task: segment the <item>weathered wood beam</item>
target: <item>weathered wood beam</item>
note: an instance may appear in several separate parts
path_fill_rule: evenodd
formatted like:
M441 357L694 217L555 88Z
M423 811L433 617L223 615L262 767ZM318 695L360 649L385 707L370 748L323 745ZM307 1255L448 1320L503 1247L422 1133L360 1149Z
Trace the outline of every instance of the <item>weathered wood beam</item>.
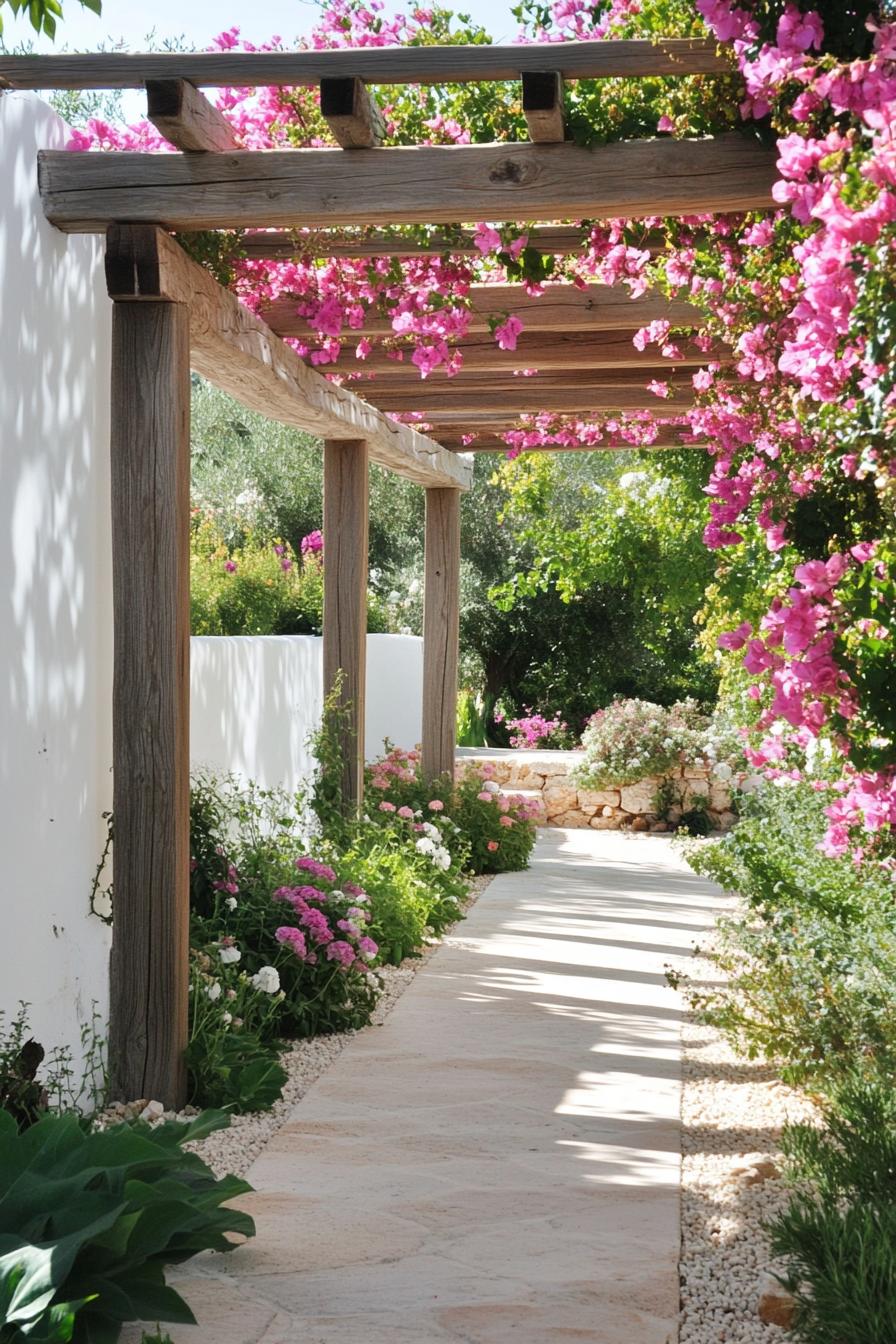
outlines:
M626 287L593 283L581 289L571 284L555 283L546 285L541 296L534 297L525 293L520 285L473 285L469 293L472 310L468 332L472 334L490 332L492 319L502 320L507 313L517 314L524 323L524 336L534 332L589 332L634 330L655 320L667 320L674 326L697 327L704 320L698 308L682 299L669 299L659 293L649 293L633 298ZM263 308L260 314L274 332L281 336L314 341L307 320L296 314L297 301L284 297ZM363 336L394 336L391 317L368 311L361 328L344 331L343 337L349 347Z
M524 72L522 76L522 108L532 143L555 143L564 141L565 130L562 75L556 70Z
M582 444L570 445L549 444L536 446L525 450L532 452L610 452L637 451L675 451L694 448L705 450L705 444L680 443L668 441L664 439L654 444L646 445L642 448L616 440L595 445ZM464 444L460 437L456 437L456 428L445 432L444 438L440 438L446 448L456 451L466 453L507 452L512 446L495 434L477 433L477 437L469 444Z
M502 398L512 399L517 392L528 394L540 391L581 391L633 388L644 389L650 382L660 382L677 391L693 392L692 374L685 374L680 365L677 370L667 367L649 366L639 369L582 369L572 368L515 374L507 371L463 371L451 378L431 376L424 380L412 369L407 370L402 378L377 376L372 379L360 380L345 384L378 406L381 395L396 398L407 396L415 399L433 395L440 404L459 392L468 393L491 391Z
M371 148L381 143L384 133L384 125L380 111L365 83L357 77L330 77L322 80L320 87L320 102L321 112L338 144L344 149Z
M429 423L449 424L462 422L466 418L474 422L477 413L510 416L535 413L598 413L649 410L659 415L681 414L694 405L693 388L679 387L669 398L660 398L641 386L552 388L528 385L535 380L518 379L520 386L504 392L486 387L478 389L430 387L425 383L420 391L393 392L385 388L369 394L380 409L398 413L421 413Z
M373 407L306 366L269 328L182 250L164 231L153 226L115 225L108 230L106 261L107 288L113 300L173 301L188 305L192 368L252 409L325 438L366 439L371 460L420 484L469 488L470 468L429 439L381 415Z
M250 259L291 259L304 256L332 258L360 258L388 256L405 257L449 253L479 257L481 253L469 230L458 230L451 233L434 233L425 239L416 239L387 230L379 233L368 231L354 239L322 230L305 232L272 230L247 230L241 240L241 248ZM584 250L583 229L567 226L534 226L527 231L529 245L546 254L555 256L581 254ZM660 231L649 230L639 245L654 253L665 244Z
M254 227L356 226L369 224L440 223L477 219L530 222L578 218L639 218L771 208L777 156L772 148L735 133L714 138L633 140L587 149L578 145L488 144L381 148L358 157L317 149L191 155L131 153L83 154L43 150L39 155L39 181L44 211L50 222L67 232L98 232L117 220L158 223L176 231Z
M146 86L148 119L175 148L188 152L225 152L239 148L233 128L222 113L208 101L196 87L184 79L148 80Z
M339 686L338 702L342 711L340 727L342 801L347 812L357 813L363 797L368 556L368 456L365 442L326 441L324 445L323 529L324 542L323 673L325 696Z
M664 376L684 367L701 367L711 360L728 361L732 356L729 347L713 346L708 353L691 341L675 341L683 357L673 360L662 359L655 344L639 351L633 343L636 327L628 331L610 332L556 332L549 335L526 331L519 337L516 350L502 350L491 336L464 340L453 347L463 354L463 367L450 381L454 383L480 373L500 373L517 369L537 368L540 372L574 370L607 371L629 369L659 369L657 376ZM410 360L410 350L406 349L402 360L396 359L389 349L378 344L364 360L357 357L352 346L346 347L335 363L323 367L345 374L375 374L378 382L411 379L419 374ZM447 377L437 368L426 380L429 386Z
M421 767L424 777L431 781L447 773L453 775L455 757L458 665L460 552L460 493L450 489L427 489L426 500L424 572L422 747Z
M113 699L114 920L110 975L110 1066L113 1094L118 1099L153 1098L176 1110L185 1103L189 964L189 598L190 382L188 313L182 304L128 302L115 305L112 328L111 465L113 610L114 628Z
M545 69L547 49L552 65L566 79L731 73L733 63L712 40L668 39L662 40L607 40L554 44L466 46L428 46L261 53L64 54L47 56L0 56L0 82L18 89L138 88L148 79L183 78L198 86L314 86L327 77L356 77L373 84L431 84L518 80L525 71Z

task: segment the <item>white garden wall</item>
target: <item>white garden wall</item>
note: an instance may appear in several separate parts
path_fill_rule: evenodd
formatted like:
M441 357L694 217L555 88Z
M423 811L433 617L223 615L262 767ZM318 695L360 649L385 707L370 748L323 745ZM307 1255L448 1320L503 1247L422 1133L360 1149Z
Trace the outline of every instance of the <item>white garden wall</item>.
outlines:
M47 1046L68 1045L78 1051L80 1022L90 1018L92 1001L106 1014L109 929L88 914L88 896L106 830L100 814L111 806L111 593L109 499L109 376L111 309L104 287L101 240L58 233L45 222L37 194L37 149L63 148L68 130L51 109L30 94L0 93L0 613L0 853L3 865L0 1007L8 1016L21 998L29 1002L33 1035Z
M319 724L323 700L322 640L311 636L241 637L194 637L191 642L191 760L193 767L206 765L217 771L230 771L268 787L281 786L293 791L310 775L314 763L307 747L307 737ZM369 759L381 754L384 737L403 747L413 747L421 740L422 640L408 636L369 634L367 652L365 755Z

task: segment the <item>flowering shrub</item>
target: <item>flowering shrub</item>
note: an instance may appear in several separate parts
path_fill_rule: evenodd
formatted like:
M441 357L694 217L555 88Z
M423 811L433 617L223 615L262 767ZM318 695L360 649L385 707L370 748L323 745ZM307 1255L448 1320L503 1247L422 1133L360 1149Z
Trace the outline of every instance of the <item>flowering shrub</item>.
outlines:
M279 1006L284 997L277 970L268 965L252 976L238 968L242 953L231 940L224 939L208 950L191 952L190 1030L187 1054L191 1101L198 1106L228 1106L238 1112L267 1109L280 1097L287 1074L278 1060Z
M493 767L487 762L480 767L472 763L466 763L458 769L452 806L455 819L470 847L470 864L473 871L479 873L496 873L526 869L535 840L535 819L539 810L539 803L520 794L504 793L492 778Z
M319 532L304 537L299 558L288 544L247 529L238 545L228 545L211 517L196 512L191 531L191 631L198 635L320 634L322 626L323 594L322 545ZM371 591L368 595L368 629L380 632L390 629L387 606Z
M509 746L520 749L533 749L537 747L563 749L571 744L572 738L566 723L557 714L552 720L539 713L533 713L531 709L526 709L526 716L513 719L505 719L496 712L495 717L496 722L504 722L510 731Z
M392 748L368 770L368 815L382 824L410 826L418 836L415 847L437 866L448 867L450 862L467 863L474 873L510 871L526 867L535 838L534 817L538 806L518 795L505 795L490 777L492 766L469 763L460 769L454 785L447 777L429 785L421 776L419 751Z
M592 716L583 736L584 759L574 773L575 780L586 788L597 789L628 784L648 777L661 776L681 763L682 759L692 762L705 759L705 746L709 720L693 701L682 701L668 708L637 699L615 701Z

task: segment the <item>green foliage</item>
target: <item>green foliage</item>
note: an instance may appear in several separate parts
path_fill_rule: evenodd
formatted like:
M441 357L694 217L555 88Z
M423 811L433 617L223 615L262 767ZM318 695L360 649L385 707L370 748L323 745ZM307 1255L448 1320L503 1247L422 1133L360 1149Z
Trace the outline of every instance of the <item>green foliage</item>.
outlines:
M470 847L470 866L474 873L496 873L521 870L527 867L536 836L533 817L534 811L528 800L519 795L502 793L476 766L467 765L456 782L452 804L452 816ZM483 796L486 792L490 795L488 801Z
M837 1086L847 1073L887 1078L896 1070L896 927L890 878L880 870L858 867L850 861L825 857L818 849L825 827L824 807L830 796L806 784L782 788L769 787L748 801L740 825L723 839L688 853L692 867L745 898L749 916L719 922L719 947L712 955L725 977L725 984L704 993L692 991L689 997L704 1019L723 1030L738 1050L752 1058L761 1054L778 1064L785 1079L823 1090Z
M886 1344L896 1337L896 1099L890 1079L870 1081L850 1079L838 1087L822 1111L823 1126L795 1125L786 1128L783 1141L789 1177L798 1187L787 1209L770 1226L773 1253L784 1258L788 1283L799 1304L792 1336L809 1344L841 1344L849 1339L868 1344Z
M279 1004L283 996L275 971L276 989L268 990L234 965L215 964L213 953L193 951L191 958L190 1030L186 1055L192 1103L201 1107L225 1107L239 1113L269 1109L280 1097L287 1075L279 1060L280 1049L276 1039Z
M42 33L51 39L55 39L57 22L63 20L63 10L60 0L0 0L0 36L3 31L3 8L8 7L14 17L24 13L28 16L29 22L36 33ZM102 0L78 0L82 7L98 15L102 12Z
M224 1114L211 1112L189 1123L168 1122L153 1128L139 1122L88 1134L75 1116L46 1116L22 1134L11 1117L0 1111L0 1339L3 1343L114 1344L124 1322L146 1320L194 1323L192 1312L176 1291L164 1282L164 1265L180 1263L205 1250L232 1250L231 1234L254 1235L251 1217L224 1205L251 1187L232 1176L217 1180L203 1161L182 1146L230 1123Z
M100 1017L95 1003L90 1020L81 1024L81 1040L83 1063L80 1072L76 1072L70 1049L56 1046L48 1055L41 1044L31 1038L28 1022L28 1004L22 1002L7 1026L5 1013L0 1009L0 1110L10 1114L21 1130L35 1123L48 1111L75 1112L87 1105L97 1108L103 1104L106 1088L104 1042L100 1034Z

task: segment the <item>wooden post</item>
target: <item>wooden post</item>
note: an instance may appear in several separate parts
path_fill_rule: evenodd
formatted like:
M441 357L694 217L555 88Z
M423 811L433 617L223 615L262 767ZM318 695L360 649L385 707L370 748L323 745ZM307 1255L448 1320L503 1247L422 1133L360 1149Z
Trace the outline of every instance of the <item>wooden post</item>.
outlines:
M177 1108L186 1102L185 1048L187 1040L189 968L189 581L190 390L189 317L185 304L124 302L113 308L111 472L114 639L113 693L114 914L110 994L110 1064L113 1095L122 1099L151 1098Z
M423 704L422 733L422 769L425 777L432 780L447 772L453 773L456 742L456 721L458 654L460 544L460 491L448 488L427 488L426 494Z
M323 677L325 694L329 694L341 673L341 702L348 710L343 749L342 793L346 810L359 809L363 794L366 650L366 604L368 573L368 448L364 440L326 440L324 446L324 508L323 513L324 567Z

